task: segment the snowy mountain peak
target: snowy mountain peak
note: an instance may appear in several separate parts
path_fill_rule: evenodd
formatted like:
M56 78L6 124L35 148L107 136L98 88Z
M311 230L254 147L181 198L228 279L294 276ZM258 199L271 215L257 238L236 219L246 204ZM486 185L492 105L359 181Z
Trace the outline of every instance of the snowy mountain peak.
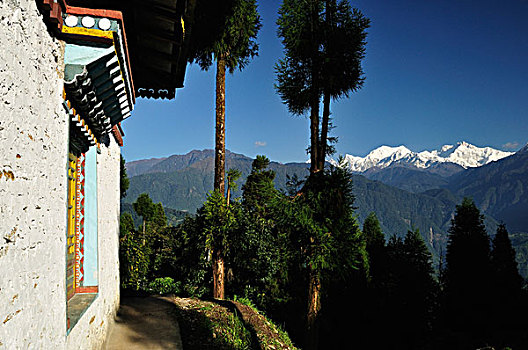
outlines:
M441 152L443 153L447 152L455 147L452 145L444 145L443 147L442 145Z
M404 146L402 144L401 146L395 147L386 146L382 146L370 152L367 156L367 158L374 159L381 159L379 160L389 157L395 157L399 159L400 158L404 157L406 155L411 153L411 151Z
M443 145L440 149L430 151L414 152L402 145L397 147L382 146L372 151L365 157L360 157L346 154L345 161L349 168L354 172L363 172L372 168L385 168L394 164L400 164L425 169L441 163L450 163L457 164L465 168L478 167L503 158L509 156L514 153L497 150L489 147L478 147L464 141L460 141L455 145Z

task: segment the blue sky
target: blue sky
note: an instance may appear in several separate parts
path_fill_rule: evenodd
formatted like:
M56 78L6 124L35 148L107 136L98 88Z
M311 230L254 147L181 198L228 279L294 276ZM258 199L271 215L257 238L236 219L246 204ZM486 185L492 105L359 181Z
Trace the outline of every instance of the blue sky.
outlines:
M442 145L464 140L479 146L490 146L505 150L516 150L528 142L528 0L478 1L359 0L350 2L371 19L366 56L363 64L366 80L363 89L342 100L333 103L331 107L336 127L332 133L339 138L336 154L364 155L380 145L405 145L415 151L438 148ZM252 157L263 153L272 160L284 162L308 160L305 150L309 142L309 124L307 118L291 116L274 90L274 65L282 55L282 47L276 35L276 15L280 0L259 0L259 7L263 25L259 34L260 54L244 71L226 77L226 148ZM204 73L196 64L187 67L185 88L177 90L176 100L168 101L138 99L132 117L122 123L125 133L123 154L127 161L185 153L194 149L214 148L215 67Z

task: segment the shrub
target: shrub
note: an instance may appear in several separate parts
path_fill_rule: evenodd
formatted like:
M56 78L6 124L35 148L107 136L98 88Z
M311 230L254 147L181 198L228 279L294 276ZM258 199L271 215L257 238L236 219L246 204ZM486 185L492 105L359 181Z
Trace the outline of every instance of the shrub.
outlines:
M149 283L149 290L154 293L159 294L181 294L181 282L177 281L176 283L171 277L164 277L162 278L157 278L153 281Z

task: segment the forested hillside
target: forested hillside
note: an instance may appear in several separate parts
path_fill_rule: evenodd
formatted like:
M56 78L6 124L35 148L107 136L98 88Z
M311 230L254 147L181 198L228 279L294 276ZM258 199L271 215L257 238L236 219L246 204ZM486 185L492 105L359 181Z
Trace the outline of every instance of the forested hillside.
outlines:
M447 232L456 205L465 196L473 197L486 215L485 221L489 233L493 235L500 220L504 221L515 235L513 241L523 275L528 277L528 256L526 244L528 240L526 216L521 213L528 212L526 205L528 198L526 193L528 172L526 168L528 152L522 153L478 168L465 170L450 178L445 178L437 174L402 167L386 168L380 173L380 181L374 181L362 175L353 175L353 192L356 197L355 205L359 221L363 222L370 212L376 212L382 229L387 237L391 235L403 236L409 229L417 228L432 251L436 258L444 251L447 238ZM185 155L176 155L151 162L150 167L144 166L143 161L127 163L127 169L131 164L132 169L141 174L130 178L130 188L124 202L130 204L142 193L148 193L154 202L161 202L165 207L194 214L203 203L207 195L213 188L214 154L212 150L191 151ZM269 168L276 172L275 185L277 189L286 191L288 178L295 175L301 179L308 175L308 164L302 163L281 164L276 162L271 162ZM226 169L236 168L243 174L238 181L240 185L244 184L251 169L252 159L243 155L226 151ZM405 185L405 178L410 180L406 183L413 188L406 190L385 184L383 180L390 182L399 181ZM235 198L241 195L240 186L234 193ZM168 216L173 217L180 219L178 215ZM423 188L424 192L415 192Z

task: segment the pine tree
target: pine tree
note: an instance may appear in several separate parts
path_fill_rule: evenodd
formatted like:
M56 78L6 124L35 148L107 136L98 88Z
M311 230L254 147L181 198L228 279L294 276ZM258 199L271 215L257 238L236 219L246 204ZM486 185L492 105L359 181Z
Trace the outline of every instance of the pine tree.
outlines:
M274 205L279 195L274 186L275 171L268 169L269 159L259 154L252 164L252 170L242 188L242 208L240 212L238 233L234 241L236 254L232 254L233 284L235 292L251 299L259 308L268 312L283 307L288 293L287 289L289 248L286 237L277 230L273 212Z
M364 238L357 224L353 210L354 197L352 193L351 173L346 168L334 167L314 174L308 178L301 192L293 198L286 198L278 208L278 224L281 230L288 232L293 245L300 256L299 260L306 270L308 286L307 291L306 338L304 346L308 349L318 349L318 322L322 306L321 302L324 291L324 285L330 280L341 278L343 284L356 269L364 268L367 263Z
M361 87L364 79L361 64L365 52L366 38L366 30L369 26L369 20L364 17L359 10L351 8L348 1L324 0L284 0L279 11L278 32L284 47L285 57L279 60L276 66L277 80L276 89L292 114L301 115L310 110L310 156L312 174L324 168L326 154L332 153L332 149L327 146L329 140L328 133L331 126L330 117L330 100L345 96ZM323 117L320 121L319 106L322 94L324 104Z
M260 16L257 11L256 0L234 0L231 7L228 11L222 32L210 46L197 48L193 55L193 59L204 69L209 69L214 59L216 63L216 110L215 143L215 162L214 189L224 196L225 190L225 77L226 69L232 74L237 67L241 70L248 64L250 59L258 54L258 45L256 41L257 34L261 26ZM224 256L224 252L213 252L213 271L215 283L213 293L215 298L224 299L223 287L225 283L223 279L225 275L223 270L225 263L218 260Z
M121 154L120 157L120 195L122 200L127 195L127 191L129 187L130 183L127 173L126 167L125 166L126 162L123 156Z
M484 332L489 326L490 275L492 277L491 268L489 238L484 225L484 217L471 199L464 198L461 204L457 206L449 231L446 258L445 285L447 321L452 328L458 330L465 330L473 332Z
M366 242L366 248L369 258L369 273L373 284L379 286L383 279L383 275L387 265L387 258L385 237L381 229L379 221L375 213L371 212L365 220L363 227L363 232Z
M332 154L334 150L328 144L337 140L327 136L331 127L330 108L331 99L336 100L342 97L348 98L350 93L358 90L363 86L364 78L361 62L365 55L366 37L370 22L358 9L352 9L348 0L325 0L324 36L323 40L324 44L322 66L322 75L323 114L321 122L321 132L319 143L318 167L323 168L325 163L326 155Z
M249 212L262 218L267 216L269 213L269 207L278 193L274 186L275 172L271 170L267 170L270 162L268 158L262 155L258 155L253 162L251 172L242 188L243 192L242 199L242 204Z
M134 211L140 216L142 217L143 225L142 223L143 229L142 227L143 237L146 233L146 222L150 220L153 217L155 208L153 203L151 199L147 193L141 193L133 204Z
M393 236L389 239L387 247L389 257L385 284L386 292L383 297L387 298L385 308L381 317L389 326L382 332L387 332L391 347L398 349L409 349L420 348L420 344L432 329L435 318L436 304L436 296L438 285L434 277L434 270L432 266L432 256L418 230L410 230L404 238ZM390 346L386 342L383 347Z
M493 288L494 318L499 329L514 328L519 326L517 317L520 316L516 309L519 302L522 289L522 277L519 275L517 263L515 259L515 251L508 236L508 232L504 224L498 226L496 234L492 242L491 262L493 267Z
M415 230L410 230L405 237L404 244L405 259L408 266L405 282L406 286L409 309L408 319L410 320L409 325L413 332L421 331L423 333L431 331L434 323L436 307L436 297L439 286L434 276L434 271L432 263L432 256L423 238L417 229Z
M239 205L228 204L225 196L216 189L208 197L200 214L203 219L203 225L206 237L206 248L211 252L213 267L213 283L214 297L220 299L225 299L225 258L229 253L233 234L237 228L237 210L239 210Z
M491 262L495 273L496 282L504 292L504 295L515 295L522 289L522 277L519 275L517 263L515 259L516 254L509 238L508 232L504 224L498 226L496 234L492 242Z
M121 214L120 225L119 258L120 262L120 272L121 286L126 289L127 288L138 290L146 286L149 264L148 256L150 250L142 244L143 237L139 232L135 230L132 216L128 213Z
M367 217L364 222L363 229L363 233L365 237L366 241L367 249L374 247L385 246L385 237L381 229L380 223L377 217L375 212L371 212Z

